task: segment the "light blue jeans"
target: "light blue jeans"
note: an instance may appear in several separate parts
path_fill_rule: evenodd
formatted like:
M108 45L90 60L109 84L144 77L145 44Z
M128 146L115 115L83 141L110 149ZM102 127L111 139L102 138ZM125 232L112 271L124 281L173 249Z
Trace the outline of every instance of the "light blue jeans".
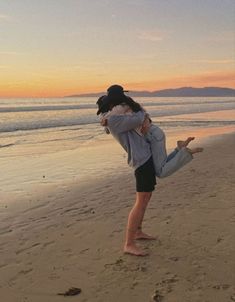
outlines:
M169 176L178 170L191 161L193 157L191 153L184 147L179 150L176 149L167 156L166 145L166 140L165 135L162 129L157 126L152 124L146 136L147 141L150 143L151 149L155 170L156 176L162 178Z

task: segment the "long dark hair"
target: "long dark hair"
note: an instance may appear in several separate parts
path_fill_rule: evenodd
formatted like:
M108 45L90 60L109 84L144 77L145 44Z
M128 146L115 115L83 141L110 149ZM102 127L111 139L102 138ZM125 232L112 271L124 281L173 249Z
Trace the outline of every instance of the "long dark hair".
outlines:
M114 105L112 106L122 105L120 104L125 104L129 106L133 112L137 112L143 110L143 109L139 103L135 101L130 97L125 95L121 96L115 96L109 97L110 99L110 104Z

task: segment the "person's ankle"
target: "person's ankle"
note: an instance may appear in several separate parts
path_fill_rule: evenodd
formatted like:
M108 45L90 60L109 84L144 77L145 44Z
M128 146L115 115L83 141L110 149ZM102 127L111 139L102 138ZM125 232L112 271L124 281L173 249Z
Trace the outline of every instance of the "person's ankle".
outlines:
M136 246L134 239L133 241L131 240L132 241L125 242L124 247L129 247Z

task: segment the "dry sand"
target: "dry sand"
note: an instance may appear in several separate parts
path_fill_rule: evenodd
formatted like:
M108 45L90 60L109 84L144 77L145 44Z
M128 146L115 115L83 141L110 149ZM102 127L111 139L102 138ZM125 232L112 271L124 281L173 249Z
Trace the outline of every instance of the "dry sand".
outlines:
M150 301L177 302L226 302L235 301L235 213L234 204L235 164L234 160L235 140L234 133L215 139L207 146L202 154L196 156L192 162L173 176L160 180L147 211L144 226L148 232L158 235L159 240L139 243L150 252L150 256L141 258L122 254L122 247L127 216L134 199L134 181L131 170L121 175L114 172L110 178L100 178L94 183L79 185L66 183L62 186L55 185L41 192L35 192L33 198L25 207L8 207L6 200L1 204L0 241L0 302L58 302L62 301L101 302L146 302ZM81 288L82 292L79 296L71 297L58 296L57 293L65 291L72 286ZM155 293L155 301L151 298Z

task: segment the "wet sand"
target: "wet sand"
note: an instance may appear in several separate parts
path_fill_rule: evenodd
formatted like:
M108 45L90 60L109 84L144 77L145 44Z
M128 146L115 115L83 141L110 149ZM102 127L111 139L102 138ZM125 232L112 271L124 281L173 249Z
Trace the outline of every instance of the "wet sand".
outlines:
M159 240L148 242L139 242L141 246L149 252L149 257L140 258L122 254L122 247L127 216L134 199L134 180L131 169L126 168L124 161L122 170L110 169L108 179L106 174L95 175L89 183L85 180L78 183L74 181L53 183L46 183L42 186L34 186L34 191L17 195L17 204L12 195L12 203L8 201L6 191L0 205L0 249L1 253L0 264L0 297L3 302L58 302L66 300L88 302L146 302L150 301L185 302L222 302L235 301L235 212L234 208L235 182L235 164L234 159L235 133L214 137L206 142L204 153L195 156L194 160L175 175L159 181L146 214L144 226L147 232L158 236ZM65 291L72 286L81 288L83 292L76 298L58 296L57 293Z

